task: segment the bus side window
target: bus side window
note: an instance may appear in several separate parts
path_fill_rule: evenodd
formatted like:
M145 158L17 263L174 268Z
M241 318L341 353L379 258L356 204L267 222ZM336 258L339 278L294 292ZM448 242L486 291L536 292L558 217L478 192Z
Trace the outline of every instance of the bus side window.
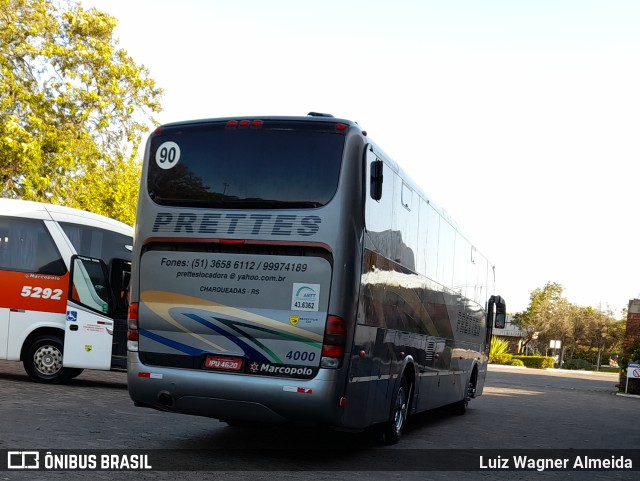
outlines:
M133 243L132 237L95 227L66 222L59 222L59 224L74 247L77 253L83 256L101 259L108 263L111 259L126 259L130 260L131 250L128 246Z
M63 275L68 271L52 238L41 220L4 217L0 219L0 268L7 270L55 275Z
M66 272L66 268L57 248L53 243L48 233L43 232L38 234L37 241L38 250L37 251L37 272L41 274L55 274L59 275Z

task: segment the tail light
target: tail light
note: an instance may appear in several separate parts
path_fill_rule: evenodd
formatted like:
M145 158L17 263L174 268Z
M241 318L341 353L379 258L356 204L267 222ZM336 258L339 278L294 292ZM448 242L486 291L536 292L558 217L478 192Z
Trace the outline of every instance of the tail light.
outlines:
M345 321L341 318L337 316L329 315L326 323L322 350L321 367L326 368L337 368L341 367L345 349L347 328Z
M247 127L256 128L260 128L264 125L264 121L259 119L248 120L247 118L243 120L231 120L227 121L226 127L229 129L242 128L249 128Z
M138 350L139 333L138 324L138 309L139 305L137 302L129 304L128 317L128 322L127 349L130 351L137 352Z

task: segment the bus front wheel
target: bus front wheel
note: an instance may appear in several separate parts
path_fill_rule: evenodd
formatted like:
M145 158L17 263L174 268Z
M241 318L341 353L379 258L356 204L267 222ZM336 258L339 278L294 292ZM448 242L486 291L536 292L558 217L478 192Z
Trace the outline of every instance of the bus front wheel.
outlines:
M477 385L477 371L478 370L474 369L467 384L466 391L464 395L463 399L450 405L450 412L456 415L463 415L466 413L469 401L475 397Z
M23 361L23 364L26 372L33 381L52 384L57 383L63 383L79 374L82 370L66 368L62 367L63 351L63 342L61 338L55 335L43 335L35 338L31 343L26 351Z

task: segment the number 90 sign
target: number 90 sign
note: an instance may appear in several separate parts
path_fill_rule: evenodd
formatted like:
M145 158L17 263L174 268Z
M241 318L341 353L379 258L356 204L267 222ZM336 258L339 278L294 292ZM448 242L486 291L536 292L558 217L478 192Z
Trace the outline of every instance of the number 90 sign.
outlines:
M158 166L163 169L170 169L174 167L178 162L180 158L180 148L176 143L171 141L163 142L156 151L155 159Z

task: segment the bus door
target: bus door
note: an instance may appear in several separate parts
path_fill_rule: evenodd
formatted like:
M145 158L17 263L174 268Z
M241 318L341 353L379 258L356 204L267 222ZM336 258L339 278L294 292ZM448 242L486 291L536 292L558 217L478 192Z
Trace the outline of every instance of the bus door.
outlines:
M113 341L112 350L111 369L127 369L127 343L128 323L127 318L129 302L129 287L131 276L131 262L123 259L112 259L109 265L110 284L111 288L110 291L113 301L112 309L110 315L114 322L112 341Z
M114 321L109 316L112 304L106 265L100 260L76 255L71 260L71 274L72 284L67 304L63 358L63 367L109 370L111 366L111 358L113 339Z

